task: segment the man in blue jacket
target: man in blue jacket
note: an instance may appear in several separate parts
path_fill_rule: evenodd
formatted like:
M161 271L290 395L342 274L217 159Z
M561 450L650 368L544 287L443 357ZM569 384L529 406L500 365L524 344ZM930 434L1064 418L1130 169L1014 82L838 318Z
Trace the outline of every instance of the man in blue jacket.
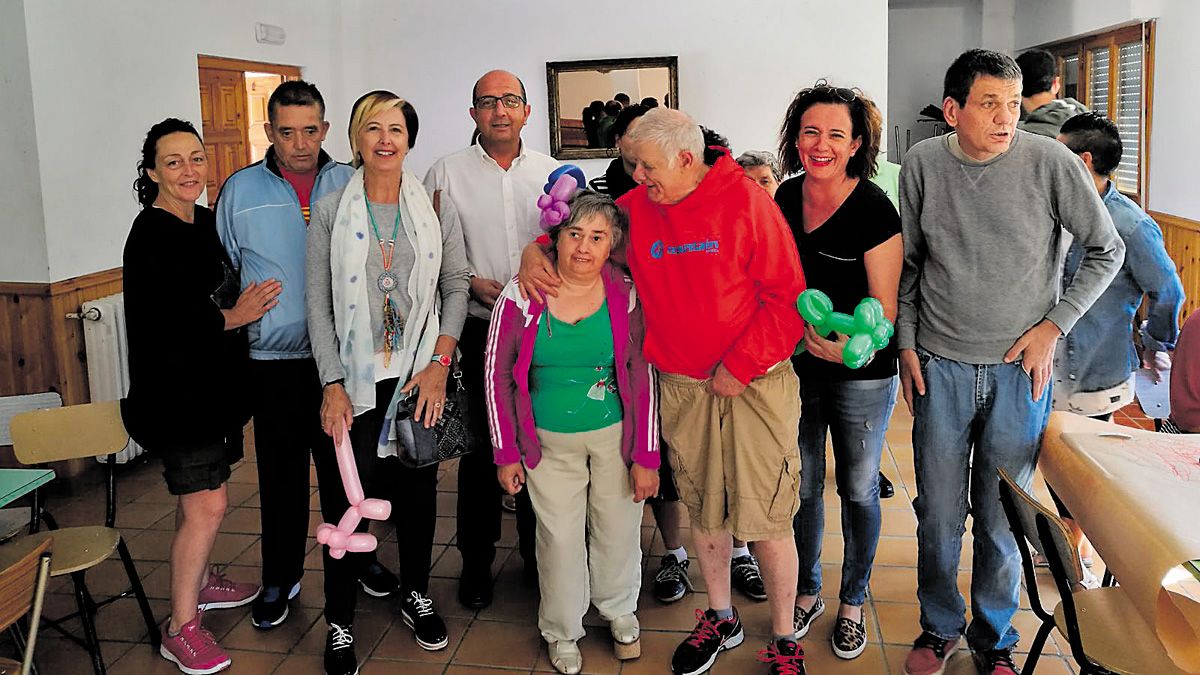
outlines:
M323 432L318 418L323 395L307 332L305 301L305 259L309 204L346 185L353 173L352 167L335 162L320 148L328 130L323 99L316 87L302 80L282 83L270 97L265 131L272 144L263 160L245 167L226 179L216 207L218 231L243 285L272 278L282 281L283 289L271 314L250 325L251 391L262 525L262 593L252 606L252 623L263 631L281 624L288 616L288 601L298 595L306 551L310 489L309 455L316 466L325 521L337 522L346 507L331 439ZM398 580L369 554L350 554L332 564L353 564L365 591L378 597L392 594ZM326 553L326 573L331 563Z

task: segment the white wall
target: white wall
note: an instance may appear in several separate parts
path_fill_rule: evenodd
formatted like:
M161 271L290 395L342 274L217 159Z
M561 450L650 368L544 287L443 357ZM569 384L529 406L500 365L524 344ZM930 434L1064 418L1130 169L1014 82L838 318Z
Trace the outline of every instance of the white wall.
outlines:
M0 281L50 282L38 168L39 161L33 129L35 125L23 5L22 0L0 0L0 92L0 164L0 241Z
M138 208L130 190L143 137L152 124L170 115L200 122L196 55L206 54L304 66L304 75L324 87L339 81L331 59L338 33L329 29L335 4L326 0L243 0L239 2L206 3L152 0L45 2L31 0L24 3L31 82L50 280L57 280L119 266L125 237ZM285 46L258 45L252 28L257 21L281 25L289 32Z
M736 150L773 148L783 113L795 92L823 76L862 87L882 104L887 98L887 17L885 0L833 3L820 0L764 0L745 10L717 0L662 0L614 14L610 23L599 23L596 12L563 11L548 3L520 10L517 4L464 0L453 2L409 2L395 18L397 4L387 0L370 0L346 6L343 21L350 26L352 13L373 17L346 48L347 61L357 49L365 60L407 65L373 78L348 72L347 87L390 86L415 105L423 120L419 140L408 163L420 175L435 158L466 145L473 127L468 112L471 86L480 75L492 68L510 69L524 79L533 109L524 137L529 147L548 152L545 62L550 61L633 56L679 55L680 104L699 121L729 136ZM604 161L579 162L591 177L603 169ZM840 49L851 40L855 49Z
M1149 174L1149 209L1200 221L1200 191L1196 190L1194 180L1196 159L1200 152L1196 123L1200 102L1200 89L1196 88L1191 70L1200 60L1200 41L1196 38L1200 25L1200 3L1193 0L1060 0L1051 4L1035 0L1018 0L1016 31L1017 46L1025 47L1093 31L1136 19L1157 18L1153 109Z
M123 243L138 208L130 191L140 144L149 125L171 115L200 122L196 54L203 54L295 65L324 92L332 128L326 147L336 158L347 159L346 120L351 102L369 89L388 88L414 102L423 124L408 167L421 176L435 158L467 145L473 126L468 114L471 86L482 73L493 68L511 69L524 79L533 109L524 137L530 148L549 151L545 69L546 61L678 54L681 103L702 123L728 135L737 150L774 147L781 118L794 92L821 77L861 87L883 105L887 99L887 0L834 3L817 0L765 0L744 12L716 0L662 0L637 7L637 15L597 24L596 15L548 4L373 0L216 0L204 3L161 0L0 0L6 13L24 13L32 117L9 112L23 104L6 90L2 111L17 134L0 137L7 158L14 142L37 156L21 168L37 180L0 182L0 203L8 204L19 195L28 199L29 225L23 230L4 221L2 237L44 238L44 261L38 262L36 240L21 244L32 251L15 273L4 256L0 279L21 274L41 280L59 280L121 265ZM21 53L15 38L21 21L3 21L3 75L22 69L8 53ZM289 35L284 46L258 45L252 27L259 21L283 26ZM599 174L605 162L581 162L589 175ZM838 48L853 39L853 51Z
M933 124L917 121L921 109L930 104L941 107L944 73L958 54L981 45L982 0L892 0L889 4L888 77L887 126L889 159L899 161L896 150L898 140L901 154L905 151L906 133L911 131L911 144L929 137L933 129Z

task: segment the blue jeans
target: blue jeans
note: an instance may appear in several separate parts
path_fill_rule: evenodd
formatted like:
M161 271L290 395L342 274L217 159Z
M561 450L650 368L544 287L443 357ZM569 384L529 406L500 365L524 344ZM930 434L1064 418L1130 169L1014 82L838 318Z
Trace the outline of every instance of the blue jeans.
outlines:
M837 491L841 499L841 517L844 546L840 600L845 605L863 606L881 528L878 479L884 435L896 398L897 378L870 380L831 381L813 377L802 377L800 381L801 409L799 436L801 459L800 508L792 523L799 557L798 595L817 595L822 587L821 553L824 529L824 490L827 431L832 433Z
M922 629L943 638L956 638L965 632L969 645L976 650L1012 648L1020 637L1010 621L1018 608L1021 573L1019 553L998 496L998 469L1005 469L1025 490L1030 488L1043 433L1052 404L1049 384L1040 401L1032 399L1032 380L1019 363L974 365L939 356L917 348L927 393L914 399L913 443L918 496L914 503L918 524L918 592ZM966 628L964 601L956 582L967 511L972 515L974 544L971 589L972 623Z

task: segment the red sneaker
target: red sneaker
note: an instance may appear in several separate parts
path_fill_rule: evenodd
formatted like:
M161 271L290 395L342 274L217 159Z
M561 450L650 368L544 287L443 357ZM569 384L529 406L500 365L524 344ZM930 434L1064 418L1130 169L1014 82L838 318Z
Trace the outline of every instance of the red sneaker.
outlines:
M947 640L927 632L923 632L915 641L912 649L906 659L904 669L905 675L942 675L945 669L945 660L957 647L958 639Z
M210 569L206 585L200 590L198 605L200 610L233 608L248 604L257 598L261 590L260 584L233 581L218 572L215 566Z
M162 630L160 654L166 659L175 663L182 672L191 675L207 675L224 670L231 665L231 660L227 653L218 645L213 634L201 626L202 612L198 612L195 618L182 626L179 633L173 637L169 635L166 626Z

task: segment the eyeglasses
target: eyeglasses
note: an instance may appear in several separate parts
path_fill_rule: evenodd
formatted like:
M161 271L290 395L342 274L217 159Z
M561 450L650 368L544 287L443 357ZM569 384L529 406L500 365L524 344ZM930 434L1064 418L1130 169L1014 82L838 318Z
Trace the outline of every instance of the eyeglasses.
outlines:
M497 102L501 102L505 108L516 109L525 103L525 99L519 95L508 93L499 97L490 95L477 97L474 102L474 108L479 109L490 110L496 108Z
M801 96L814 92L824 93L828 92L843 102L848 103L855 101L858 97L858 92L854 89L830 86L826 80L823 78L817 81L813 87L803 89L800 93Z

